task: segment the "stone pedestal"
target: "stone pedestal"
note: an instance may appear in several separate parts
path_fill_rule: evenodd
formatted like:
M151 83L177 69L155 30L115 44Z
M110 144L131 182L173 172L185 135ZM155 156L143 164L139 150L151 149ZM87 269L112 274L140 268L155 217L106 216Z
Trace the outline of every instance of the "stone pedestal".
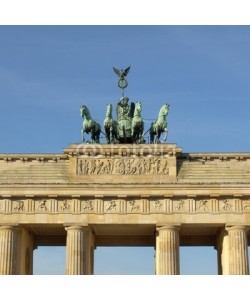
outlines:
M13 226L1 226L0 229L0 275L16 275L17 273L17 227Z
M156 242L156 254L155 259L156 271L156 275L180 275L179 256L179 226L170 226L168 225L166 226L157 227Z
M71 226L66 228L67 233L66 250L66 275L74 275L93 274L93 262L89 260L93 260L92 249L93 249L90 244L90 230L88 226Z
M246 227L242 226L233 226L231 227L227 227L226 229L228 233L229 253L229 274L232 275L248 275L249 273L248 249L247 236L247 231Z

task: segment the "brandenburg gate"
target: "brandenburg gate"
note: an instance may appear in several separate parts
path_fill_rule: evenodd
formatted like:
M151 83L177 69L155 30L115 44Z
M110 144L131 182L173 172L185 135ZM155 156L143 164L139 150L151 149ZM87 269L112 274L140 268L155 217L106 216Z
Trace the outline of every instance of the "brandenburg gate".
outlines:
M185 153L175 144L144 144L140 145L126 144L70 144L62 154L0 154L0 274L32 274L33 250L38 246L66 245L66 274L93 274L94 264L94 249L98 246L155 246L155 274L180 274L179 246L215 246L218 254L218 274L249 274L248 252L250 217L250 153Z
M151 123L149 131L150 143L146 144L144 125L141 115L142 105L140 101L129 104L129 99L123 95L127 84L126 77L130 67L124 70L113 69L119 77L118 85L122 90L122 97L116 105L117 121L112 119L112 105L108 103L106 117L103 123L107 144L99 144L101 126L92 119L89 109L84 104L80 108L80 114L84 120L81 133L83 143L71 144L60 154L0 154L0 274L33 274L33 250L39 246L66 245L66 275L94 274L94 249L99 246L155 246L155 275L176 275L180 273L179 246L213 246L218 252L218 274L249 275L248 253L250 218L250 153L183 153L182 149L175 144L163 143L160 139L161 133L165 133L164 142L168 132L166 120L170 105L164 104L160 110L157 121ZM85 141L85 133L92 135L89 143Z

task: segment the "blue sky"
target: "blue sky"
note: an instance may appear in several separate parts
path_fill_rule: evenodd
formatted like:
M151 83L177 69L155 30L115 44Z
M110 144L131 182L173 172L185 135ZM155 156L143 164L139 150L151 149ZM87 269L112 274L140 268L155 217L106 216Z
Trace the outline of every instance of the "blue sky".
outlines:
M0 26L0 95L1 107L0 130L0 153L60 153L71 143L81 143L81 120L78 107L83 104L87 105L94 119L102 124L105 115L107 103L115 103L121 96L121 92L117 85L117 75L113 72L112 67L121 68L132 67L127 77L129 85L125 92L131 101L141 100L143 106L142 115L145 121L147 130L151 121L156 119L160 108L166 102L171 105L167 120L169 130L168 143L174 143L183 148L183 152L250 152L249 130L250 126L249 110L250 84L250 26L122 26ZM120 254L111 249L107 252L104 248L96 250L97 273L120 272L112 270L110 266L103 264L112 257L124 255L123 261L127 267L132 260L132 269L125 271L133 273L133 265L138 269L142 266L145 274L153 274L153 249L149 248L143 251L136 249L125 258L124 248ZM206 274L215 273L216 255L214 249L206 249L199 252L204 263L203 270L194 271ZM64 249L57 248L58 252L50 250L51 255L63 260ZM191 274L193 262L189 259L190 263L184 267L183 273ZM189 257L190 251L183 249L180 255ZM50 272L61 273L61 263L58 261L58 269ZM47 254L46 250L38 249L39 255ZM146 262L150 263L145 267Z
M250 121L248 117L248 102L250 91L250 80L249 76L250 66L250 26L73 26L0 26L1 45L0 52L0 72L1 108L2 114L0 132L2 139L0 152L61 152L68 144L81 141L80 131L82 121L79 114L79 106L83 104L87 105L94 119L102 123L105 116L106 103L115 103L121 97L121 92L117 85L117 76L111 67L124 68L130 65L131 69L127 77L129 85L125 92L131 101L141 100L143 107L142 115L145 120L147 130L151 121L156 119L160 108L166 102L170 104L170 110L168 118L169 135L168 142L178 144L184 152L221 151L229 152L248 151L250 142L246 137Z

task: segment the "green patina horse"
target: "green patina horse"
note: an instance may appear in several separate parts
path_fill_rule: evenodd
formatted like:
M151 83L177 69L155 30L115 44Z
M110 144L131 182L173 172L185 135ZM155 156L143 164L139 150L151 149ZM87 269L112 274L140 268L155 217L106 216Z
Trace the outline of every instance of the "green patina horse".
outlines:
M80 106L80 114L82 118L84 118L82 126L81 135L82 133L82 140L84 143L85 139L84 135L85 131L88 135L90 132L91 138L91 143L99 143L99 139L101 131L101 126L91 118L91 115L88 109L85 105L81 105L83 106Z
M112 117L112 104L107 104L106 117L104 120L103 124L105 132L106 139L107 143L115 143L117 140L117 123Z
M163 132L165 132L165 135L163 140L166 141L168 133L166 118L168 114L170 105L168 104L164 104L161 108L159 112L158 118L156 122L151 123L150 132L150 143L160 143L160 137ZM155 137L156 135L156 139Z
M136 143L142 143L143 141L144 123L142 117L141 118L142 105L140 101L139 101L135 103L134 115L132 121L132 126L131 126L133 142Z

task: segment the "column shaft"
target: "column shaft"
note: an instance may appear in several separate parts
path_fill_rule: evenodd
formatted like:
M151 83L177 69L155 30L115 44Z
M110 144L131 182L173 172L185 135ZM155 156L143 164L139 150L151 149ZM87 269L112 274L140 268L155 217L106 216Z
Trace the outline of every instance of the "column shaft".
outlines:
M156 275L180 275L179 256L179 227L175 226L163 226L157 228L156 245Z
M88 227L76 226L71 226L67 228L66 229L67 233L66 252L66 274L69 275L78 275L87 274L87 258L86 247L88 243Z
M17 227L11 226L1 226L0 229L0 275L16 275L17 273Z
M229 274L232 275L248 275L249 273L248 249L247 236L247 229L243 226L233 226L231 227L227 227L226 230L228 231L229 243Z

